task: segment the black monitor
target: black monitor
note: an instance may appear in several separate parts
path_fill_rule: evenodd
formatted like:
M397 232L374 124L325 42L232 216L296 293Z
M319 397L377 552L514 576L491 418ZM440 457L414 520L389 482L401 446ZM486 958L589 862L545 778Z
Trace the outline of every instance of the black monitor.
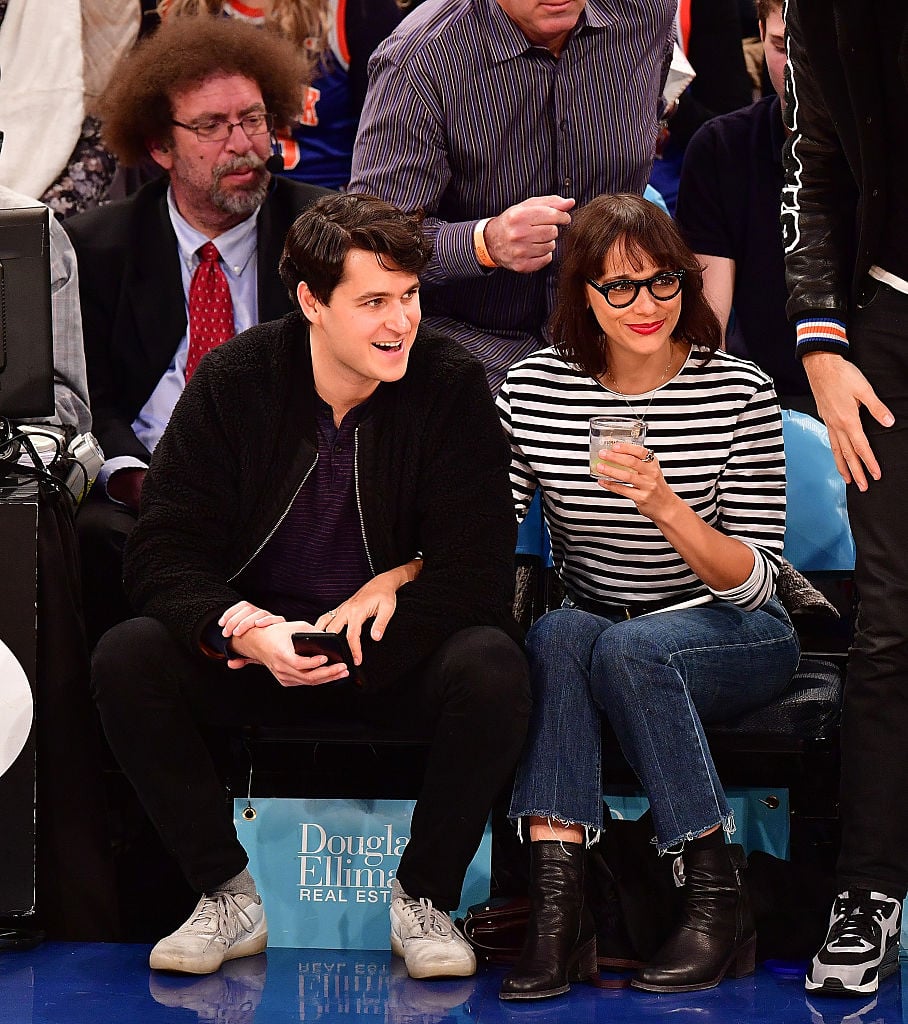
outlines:
M11 420L52 416L55 411L51 293L49 210L44 206L0 210L0 416Z

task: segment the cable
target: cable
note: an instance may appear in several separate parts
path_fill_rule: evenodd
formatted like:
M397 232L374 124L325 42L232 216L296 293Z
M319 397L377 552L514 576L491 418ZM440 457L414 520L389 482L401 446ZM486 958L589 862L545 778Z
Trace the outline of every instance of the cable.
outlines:
M48 497L66 494L76 506L89 484L88 474L80 462L69 457L63 446L65 435L63 431L56 428L29 425L27 429L12 424L8 419L0 417L0 482L13 483L12 476L36 481L43 496ZM83 483L81 491L78 497L60 476L72 461L80 467ZM45 463L34 442L34 438L43 438L53 442L54 449L52 457Z

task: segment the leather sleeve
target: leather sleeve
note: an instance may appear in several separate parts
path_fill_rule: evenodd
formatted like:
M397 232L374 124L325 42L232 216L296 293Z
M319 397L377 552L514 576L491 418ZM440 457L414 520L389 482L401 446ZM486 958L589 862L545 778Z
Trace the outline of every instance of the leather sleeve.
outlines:
M786 33L789 61L786 73L785 123L790 132L784 148L785 182L782 200L782 218L789 297L786 309L789 319L795 322L807 318L830 317L845 321L854 266L854 228L858 190L845 157L829 111L819 90L802 33L796 0L787 0L785 5ZM841 353L841 346L830 345L828 350ZM824 343L813 343L810 348L825 348Z

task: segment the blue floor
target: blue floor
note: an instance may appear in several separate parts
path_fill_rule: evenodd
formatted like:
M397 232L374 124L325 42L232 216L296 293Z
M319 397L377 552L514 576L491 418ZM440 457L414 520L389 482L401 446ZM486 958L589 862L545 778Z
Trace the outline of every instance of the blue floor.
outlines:
M0 953L0 1024L259 1024L294 1022L376 1021L385 1024L436 1024L443 1021L470 1021L476 1024L516 1024L538 1022L628 1022L659 1020L667 1024L729 1024L741 1022L820 1024L906 1024L899 975L886 981L877 996L867 1000L808 999L799 978L770 973L761 967L753 978L727 982L713 990L688 995L660 996L628 990L604 991L577 984L568 996L526 1005L499 1002L497 995L502 969L483 968L475 979L418 983L407 978L402 963L385 952L346 953L276 948L261 956L230 962L215 975L193 978L151 972L147 966L148 946L47 943L31 951Z

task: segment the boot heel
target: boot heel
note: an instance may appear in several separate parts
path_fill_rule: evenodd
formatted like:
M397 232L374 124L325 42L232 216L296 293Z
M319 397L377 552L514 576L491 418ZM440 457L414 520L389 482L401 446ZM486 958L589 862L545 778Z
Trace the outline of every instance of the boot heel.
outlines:
M594 934L587 942L576 951L569 972L569 981L587 981L598 976L599 972L597 954L596 937Z
M754 973L755 969L756 936L754 936L738 949L732 962L726 973L728 977L737 978L744 977Z

